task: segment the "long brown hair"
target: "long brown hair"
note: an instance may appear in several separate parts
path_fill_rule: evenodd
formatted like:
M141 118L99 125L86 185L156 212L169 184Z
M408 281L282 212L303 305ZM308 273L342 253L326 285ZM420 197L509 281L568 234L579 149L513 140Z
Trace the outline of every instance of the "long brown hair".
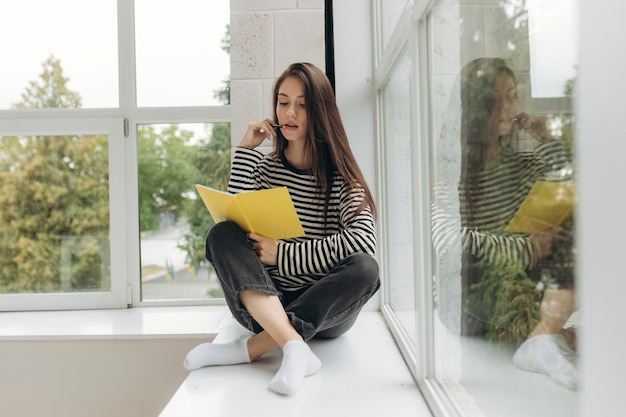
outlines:
M304 145L304 156L315 178L320 193L325 195L324 217L328 206L334 176L337 171L352 189L362 189L365 197L355 215L368 206L375 217L376 211L374 200L368 186L349 145L348 139L337 107L334 93L330 82L326 75L316 66L309 63L302 62L292 64L278 77L274 84L273 97L274 121L278 123L276 112L279 88L286 78L292 77L301 81L303 85L308 123L308 129L307 138ZM281 131L277 129L275 143L275 155L283 155L288 143Z
M509 134L502 136L497 136L491 129L490 121L493 107L496 103L497 94L496 83L499 76L504 73L510 76L517 85L515 73L502 58L483 57L475 59L464 66L461 72L461 104L462 108L461 125L461 147L462 151L461 166L461 188L465 188L462 194L467 211L466 215L462 217L468 226L473 226L478 186L477 174L485 170L484 149L490 141L498 140L504 152L509 154L512 150L512 144L517 131L513 128Z
M491 112L495 104L497 95L496 84L498 77L503 73L509 75L517 84L515 73L509 68L504 60L500 58L479 58L470 62L462 69L461 78L461 100L462 110L461 141L462 147L465 151L463 161L466 165L462 171L466 175L484 170L483 150L487 142L499 139L493 137L493 132L490 131L490 122ZM511 145L513 130L510 134L500 138L503 145Z

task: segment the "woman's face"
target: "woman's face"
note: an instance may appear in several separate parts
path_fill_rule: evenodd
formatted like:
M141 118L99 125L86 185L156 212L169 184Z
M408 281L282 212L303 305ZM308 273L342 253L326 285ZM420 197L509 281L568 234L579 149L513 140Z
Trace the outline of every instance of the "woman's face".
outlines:
M307 114L303 84L299 79L292 77L287 77L279 87L277 100L276 111L277 118L280 125L286 125L280 129L284 137L289 141L303 141L307 138L308 126Z
M503 72L498 77L495 84L496 94L496 100L491 115L491 125L496 136L506 135L510 133L517 113L516 105L517 97L517 88L514 79L508 74Z

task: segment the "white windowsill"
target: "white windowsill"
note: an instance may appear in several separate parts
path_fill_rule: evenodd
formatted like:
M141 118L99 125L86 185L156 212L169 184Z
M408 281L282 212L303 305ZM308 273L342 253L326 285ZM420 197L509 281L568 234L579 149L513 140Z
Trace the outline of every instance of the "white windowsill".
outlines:
M29 312L0 312L0 341L17 340L52 340L75 339L130 339L206 337L213 339L219 333L223 321L229 317L228 308L224 306L184 306L162 307L143 307L124 309L86 310Z
M322 368L318 374L306 378L300 390L292 396L284 397L273 393L267 389L268 382L279 368L282 358L277 350L250 364L208 367L192 370L158 417L199 417L210 416L223 417L262 414L264 410L270 410L274 417L290 416L311 417L342 415L368 417L391 415L395 417L433 417L395 343L381 315L375 311L363 311L352 328L346 334L334 339L325 340L315 339L308 343L322 362ZM230 317L214 342L219 343L230 341L242 334L250 334Z

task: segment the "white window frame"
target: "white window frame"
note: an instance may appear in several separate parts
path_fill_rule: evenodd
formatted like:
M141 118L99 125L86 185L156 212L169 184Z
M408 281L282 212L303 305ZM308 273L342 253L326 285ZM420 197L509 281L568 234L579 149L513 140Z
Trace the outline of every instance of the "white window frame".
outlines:
M379 0L373 0L374 21L377 28L376 41L377 52L373 79L377 102L378 146L378 178L380 184L387 166L384 160L385 144L380 140L383 136L383 123L382 92L398 58L406 50L409 56L410 74L409 82L410 100L410 114L420 116L411 118L410 134L412 146L411 151L413 187L412 216L415 251L414 265L415 277L415 328L406 330L389 304L389 288L383 288L381 311L421 391L436 416L461 416L461 412L451 400L446 390L435 377L435 355L433 319L433 287L432 283L433 267L431 237L430 202L431 172L429 126L431 118L429 103L429 67L427 27L426 19L435 0L408 0L386 45L380 41L380 17ZM381 265L382 276L388 276L384 266L390 263L383 247ZM384 191L379 190L378 201L385 201ZM381 215L381 223L385 225L384 211ZM409 336L411 332L417 342L414 344ZM388 278L384 280L386 287L391 282Z
M382 33L383 22L381 0L372 0L375 31L375 40L374 44L376 48L373 81L376 103L377 143L377 184L384 184L387 170L387 164L385 160L386 146L383 142L385 125L384 120L384 89L398 61L405 52L407 45L409 22L409 16L407 12L410 4L404 9L389 38L385 45ZM401 320L389 304L389 298L391 281L389 277L389 258L387 245L382 245L380 249L380 266L383 283L381 290L381 311L404 358L414 377L417 367L416 347L413 343L410 333L416 329L406 329L402 324ZM380 232L382 242L387 242L389 238L385 225L388 221L385 211L381 209L380 220L381 228ZM379 186L377 200L382 202L387 201L385 188ZM411 51L407 51L411 60Z
M412 36L415 24L412 19L412 9L414 5L412 1L408 1L395 26L385 46L381 39L381 18L380 0L373 0L373 6L377 32L375 45L379 48L376 54L376 60L373 80L377 103L376 109L378 129L378 177L379 183L383 183L387 165L383 157L386 145L380 138L384 137L384 121L383 94L385 86L398 61L403 54L408 54L410 69L409 87L410 93L410 113L414 115L419 101L418 91L415 74L416 50L415 41ZM419 347L412 343L409 333L417 334L418 314L416 310L416 329L407 329L402 326L401 322L389 304L388 296L390 292L388 287L391 283L387 277L383 291L383 299L381 310L387 322L412 373L418 379ZM381 251L381 266L383 276L389 277L386 266L390 262L384 246ZM412 143L417 143L418 127L416 118L411 118L410 139ZM417 155L412 146L412 169L416 171L422 164L416 164ZM414 197L413 202L414 211L411 215L414 221L418 220L415 211L421 204ZM378 201L386 201L385 191L380 187ZM391 237L385 235L384 226L381 232L383 243ZM416 286L414 296L416 301L420 301L419 290ZM384 210L381 214L381 224L387 224ZM414 182L412 195L416 195L418 184ZM423 268L415 261L415 271L419 271ZM417 178L418 172L412 172L413 179ZM416 223L414 229L421 229L420 224ZM423 280L416 279L417 284Z
M230 106L163 107L153 108L140 108L136 107L134 4L134 0L117 0L119 95L119 107L104 109L37 109L0 111L0 136L17 135L47 135L100 133L109 135L110 240L111 260L111 291L99 293L81 292L74 293L18 294L0 294L0 311L93 309L104 308L121 308L133 306L180 305L202 305L223 304L224 300L141 300L140 251L138 183L137 126L143 124L216 123L230 122Z
M116 185L123 184L125 176L123 126L121 118L103 117L90 117L89 112L67 112L72 117L59 117L58 112L46 111L29 113L26 117L3 120L0 125L0 134L4 136L19 135L69 135L100 134L107 135L109 143L108 163L110 220L111 282L111 290L107 292L83 292L0 294L0 304L2 311L37 310L46 310L62 308L73 308L78 309L93 308L126 307L126 283L121 277L125 277L127 244L124 238L126 227L125 222L126 200L124 193L116 193Z

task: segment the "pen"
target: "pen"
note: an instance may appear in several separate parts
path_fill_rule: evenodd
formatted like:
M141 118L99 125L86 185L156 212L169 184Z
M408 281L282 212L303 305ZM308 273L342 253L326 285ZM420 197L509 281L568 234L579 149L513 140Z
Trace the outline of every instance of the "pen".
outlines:
M282 128L286 126L285 124L280 125L278 124L272 124L271 126L274 128ZM259 128L259 131L261 134L265 133L265 129L261 128L260 130Z

